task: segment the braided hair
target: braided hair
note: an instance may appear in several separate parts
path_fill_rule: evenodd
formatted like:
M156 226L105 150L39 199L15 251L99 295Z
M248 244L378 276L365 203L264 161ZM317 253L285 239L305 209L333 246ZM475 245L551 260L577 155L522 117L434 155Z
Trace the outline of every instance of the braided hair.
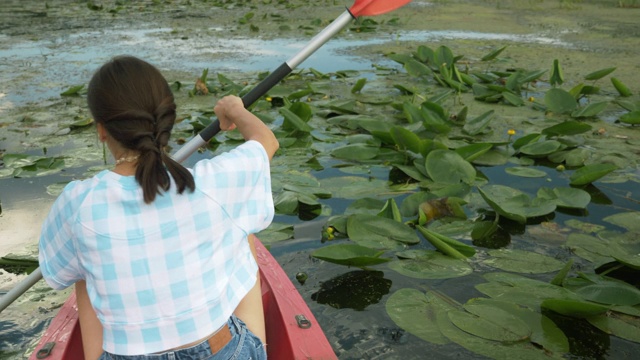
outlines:
M157 68L142 60L131 56L121 56L112 59L95 72L89 84L87 99L89 108L96 122L102 124L111 137L117 141L122 147L139 153L135 177L142 188L145 203L152 203L158 194L168 190L171 184L169 174L174 180L180 195L188 188L192 192L195 188L193 176L189 171L173 159L165 152L176 117L176 107L173 95L167 82Z

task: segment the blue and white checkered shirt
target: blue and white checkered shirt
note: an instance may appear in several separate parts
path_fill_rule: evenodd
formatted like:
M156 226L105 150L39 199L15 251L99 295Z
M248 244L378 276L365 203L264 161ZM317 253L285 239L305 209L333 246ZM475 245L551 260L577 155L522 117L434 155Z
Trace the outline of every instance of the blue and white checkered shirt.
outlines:
M265 149L257 141L248 141L235 149L211 159L199 161L192 170L196 185L196 192L177 194L174 182L168 192L159 195L153 203L145 205L141 188L133 176L122 176L106 170L87 180L70 182L55 202L43 226L40 240L39 259L44 278L54 289L63 289L80 280L86 280L89 297L104 328L103 347L108 352L125 355L149 354L180 346L206 337L224 325L240 301L254 285L258 268L249 248L247 236L267 227L274 217L269 162Z

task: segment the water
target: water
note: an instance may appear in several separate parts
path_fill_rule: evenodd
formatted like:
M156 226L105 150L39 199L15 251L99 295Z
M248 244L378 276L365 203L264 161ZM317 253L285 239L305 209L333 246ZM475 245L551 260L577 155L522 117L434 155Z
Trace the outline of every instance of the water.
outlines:
M256 38L227 38L223 29L211 28L199 33L185 37L173 34L170 28L122 29L84 32L51 39L18 42L7 36L0 35L0 114L6 110L56 97L72 84L84 84L96 68L112 57L121 54L134 54L149 61L161 69L196 74L207 68L220 72L271 71L297 53L309 39L291 40L264 40ZM300 67L317 69L322 72L334 72L340 70L366 70L371 68L371 62L347 53L355 48L390 42L413 41L431 41L457 39L503 41L518 43L533 43L567 47L571 45L557 38L543 35L519 35L462 31L410 31L360 39L351 34L331 40L304 62ZM379 64L387 65L391 62L383 58ZM166 49L171 49L169 56ZM25 81L30 85L24 87Z

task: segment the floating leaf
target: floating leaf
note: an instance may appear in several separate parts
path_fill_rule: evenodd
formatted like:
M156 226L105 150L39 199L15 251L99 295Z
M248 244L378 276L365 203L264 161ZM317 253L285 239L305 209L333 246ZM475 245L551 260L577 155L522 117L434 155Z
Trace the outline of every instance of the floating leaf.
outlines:
M544 140L530 143L523 146L519 149L520 152L526 155L534 157L544 157L550 155L563 148L563 144L556 140Z
M272 223L267 229L261 231L256 235L262 243L267 244L267 245L286 240L294 238L294 229L293 225L285 224Z
M408 59L403 65L408 74L414 77L427 76L432 74L432 70L424 64L414 59Z
M575 171L570 177L570 184L577 186L586 185L591 183L603 177L608 174L617 169L617 166L610 164L593 164L591 165L586 165Z
M502 94L505 100L510 104L514 106L521 106L525 103L521 96L513 94L512 93L507 91L508 92L503 92Z
M418 290L409 288L404 288L398 290L391 295L386 303L386 310L389 316L397 326L425 341L441 345L446 344L450 341L441 333L437 324L439 317L447 317L446 313L454 308L439 297L430 292L423 293Z
M476 289L482 293L498 300L514 303L533 309L538 309L542 301L549 298L581 300L578 295L567 289L543 281L531 279L521 275L501 272L485 273L483 276L489 282L476 285Z
M626 229L631 232L640 233L640 212L634 211L624 212L611 215L607 216L603 220L610 223L621 227Z
M525 323L531 329L530 342L538 346L542 346L545 350L559 354L563 354L569 352L570 348L568 338L564 333L552 320L536 311L521 307L516 304L500 301L494 299L478 298L470 300L465 306L465 310L468 306L477 305L487 305L496 307L516 317Z
M505 172L512 175L521 177L534 178L544 177L548 175L546 172L534 168L524 167L510 167L505 169Z
M390 134L394 141L399 147L404 148L413 152L417 154L422 154L425 149L423 141L413 132L403 127L396 126L391 129Z
M489 340L504 342L516 342L528 339L531 334L531 330L527 324L513 315L497 307L489 305L476 304L470 303L463 307L469 312L455 311L449 311L448 315L453 324L462 330L473 335Z
M544 98L545 104L550 111L560 114L571 113L577 108L578 104L574 96L564 90L558 88L554 88L547 91Z
M361 245L376 249L389 249L396 248L404 244L416 244L420 241L416 233L409 226L391 219L375 216L363 214L357 214L349 217L347 223L347 234L351 240Z
M584 80L598 80L608 75L617 69L615 68L617 67L610 67L612 68L607 68L596 71L586 75Z
M388 266L391 269L401 274L412 278L425 279L445 279L465 276L473 272L472 268L465 260L457 259L447 256L435 251L424 251L423 255L411 259L391 261Z
M284 121L282 127L286 130L295 130L303 132L310 132L314 129L310 126L303 120L299 116L289 109L285 108L280 108L279 110L280 114L284 117Z
M585 118L597 116L599 114L610 104L606 101L601 101L603 102L598 102L592 103L584 107L577 109L570 115L575 118Z
M551 135L555 136L560 135L568 136L575 135L587 132L592 130L592 126L584 123L571 120L568 120L556 125L546 128L542 130L542 134Z
M355 143L357 144L353 144L337 147L331 151L331 155L337 158L341 159L358 161L365 160L369 160L374 158L380 153L380 148L367 145L368 144Z
M448 237L430 230L422 226L417 226L418 231L437 249L446 255L458 259L465 259L474 256L476 252L474 248Z
M494 110L489 110L483 114L471 120L467 121L463 127L463 129L467 134L472 135L477 135L483 132L491 121L495 112Z
M483 261L484 264L507 271L521 273L527 273L531 274L546 273L560 270L565 264L549 256L521 250L513 249L498 249L487 252L493 257Z
M603 315L592 317L588 317L587 320L594 326L608 334L610 334L633 342L640 343L640 317L627 315L614 312L609 312Z
M342 265L360 267L372 266L390 261L388 258L379 258L385 251L379 251L366 247L355 244L336 244L334 245L327 246L314 250L311 254L311 256L325 261Z
M602 304L613 305L632 306L640 304L640 290L629 284L624 282L612 279L608 279L602 276L598 276L597 282L589 282L587 285L572 289L575 293L590 301Z
M467 161L472 162L479 157L486 153L493 148L493 144L489 143L475 143L469 145L463 146L455 149L455 152L459 154L463 159Z
M587 318L603 314L610 310L610 307L583 300L567 299L546 299L541 303L541 307L558 313L567 316L579 318Z
M636 110L622 115L619 119L621 122L629 124L636 125L640 124L640 110Z
M623 82L618 79L614 77L613 76L610 80L620 95L620 96L624 97L628 97L632 95L632 93L629 89Z
M83 84L79 85L76 85L69 88L60 94L62 96L75 96L80 95L81 90L83 90L85 85Z
M428 174L434 181L449 184L457 184L461 182L468 184L472 184L474 182L476 175L476 171L473 166L454 151L446 150L433 150L428 155L426 159L425 166Z
M488 185L478 189L480 194L493 209L502 216L519 222L524 224L527 218L541 216L548 214L555 211L556 206L554 202L545 199L537 198L532 199L527 195L518 190L502 185Z
M589 193L581 189L567 187L563 187L551 189L542 187L538 191L537 196L549 200L554 201L557 206L561 207L583 209L587 207L591 200L591 197Z

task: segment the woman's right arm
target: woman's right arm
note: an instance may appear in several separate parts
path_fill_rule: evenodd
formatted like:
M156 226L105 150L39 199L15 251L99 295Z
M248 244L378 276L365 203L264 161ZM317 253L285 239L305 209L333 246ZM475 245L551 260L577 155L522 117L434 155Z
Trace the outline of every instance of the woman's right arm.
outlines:
M84 352L86 360L94 360L99 358L103 352L102 348L103 342L103 328L90 302L85 281L83 280L76 283L75 287L79 318Z
M214 107L214 111L220 122L220 128L225 131L237 128L243 136L245 140L255 140L263 145L270 161L280 146L274 134L262 121L249 111L245 109L241 99L239 97L230 95L220 99Z

